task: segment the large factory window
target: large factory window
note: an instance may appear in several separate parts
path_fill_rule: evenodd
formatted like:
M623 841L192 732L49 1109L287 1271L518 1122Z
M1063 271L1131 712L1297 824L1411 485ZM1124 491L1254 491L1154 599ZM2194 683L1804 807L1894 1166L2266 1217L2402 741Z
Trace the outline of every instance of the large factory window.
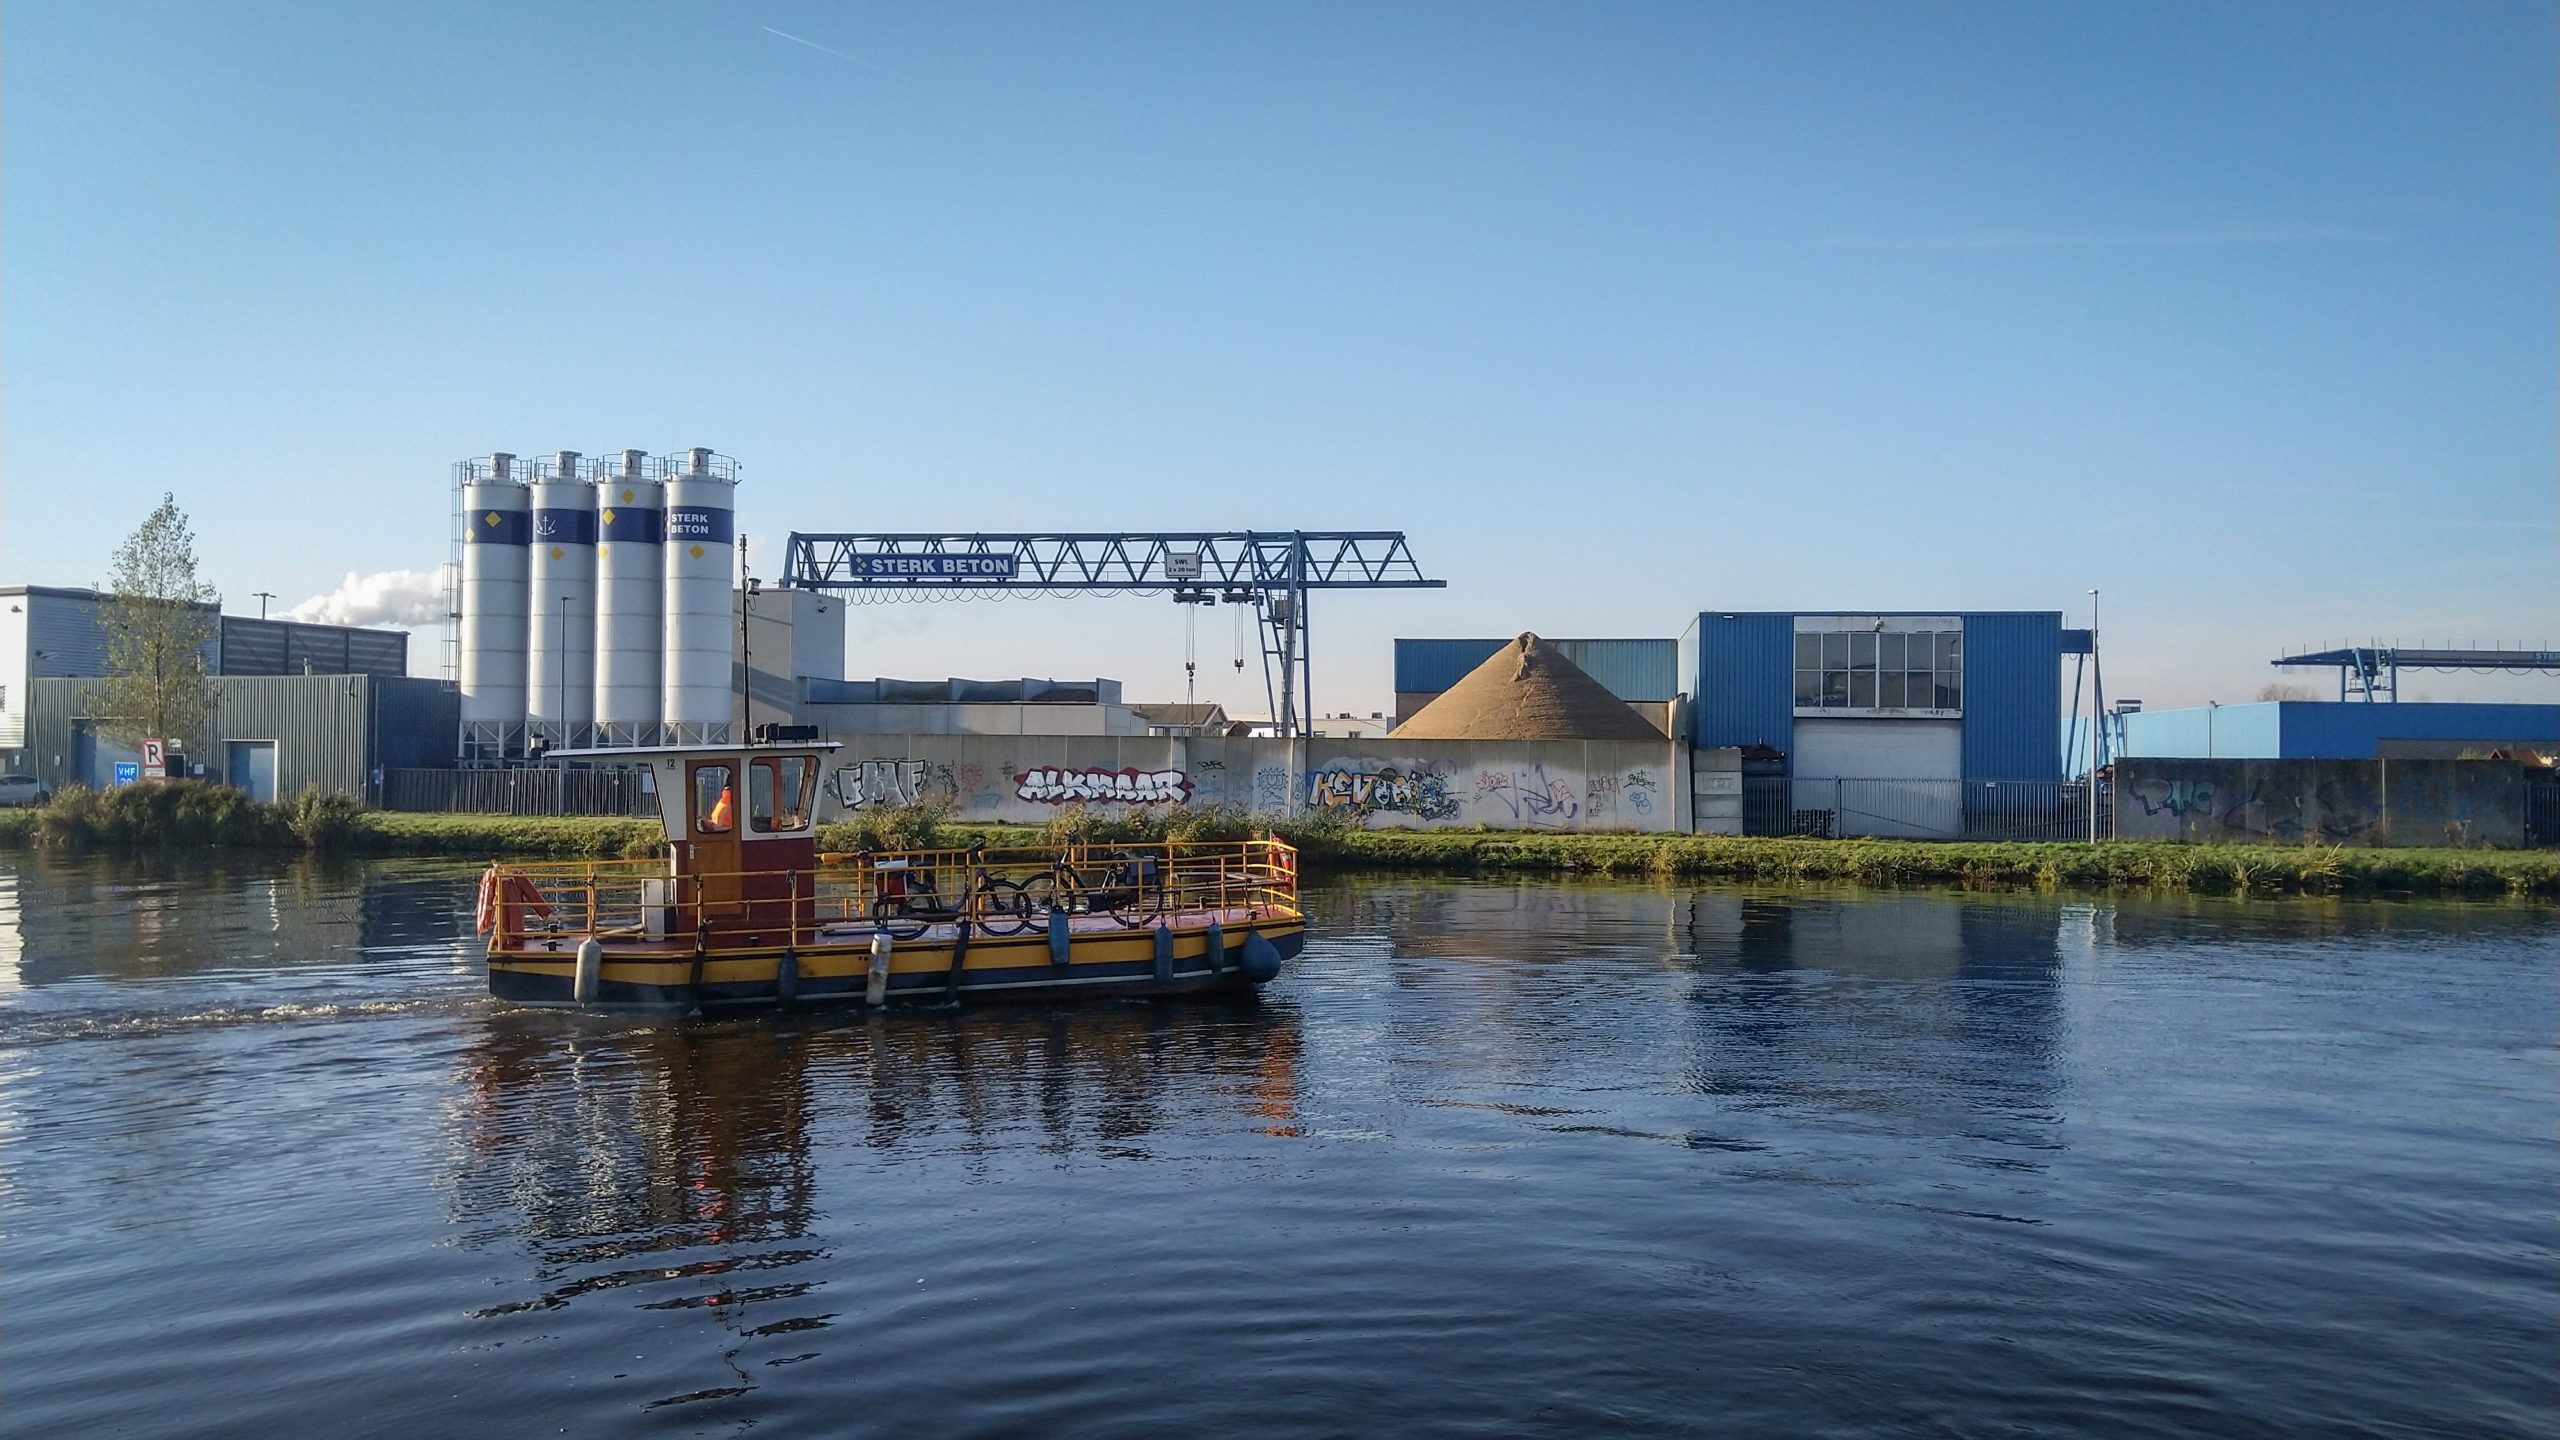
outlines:
M1962 709L1962 631L1834 631L1796 633L1794 703L1798 709L1891 710L1916 709L1951 711Z

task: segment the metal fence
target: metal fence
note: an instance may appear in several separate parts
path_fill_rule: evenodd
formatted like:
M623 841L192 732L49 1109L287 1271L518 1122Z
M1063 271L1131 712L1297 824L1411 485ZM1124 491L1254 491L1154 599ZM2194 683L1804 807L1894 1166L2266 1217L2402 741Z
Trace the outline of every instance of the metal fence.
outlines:
M2523 788L2524 804L2523 827L2527 845L2536 848L2560 847L2560 788L2547 778L2536 782L2529 781Z
M619 816L657 818L656 796L644 788L645 770L568 769L547 767L497 770L400 769L385 772L381 805L384 810L481 813L526 816Z
M2089 784L2081 781L1746 777L1744 792L1745 834L1964 840L2089 840ZM2098 839L2112 838L2112 805L2103 783L2098 794Z

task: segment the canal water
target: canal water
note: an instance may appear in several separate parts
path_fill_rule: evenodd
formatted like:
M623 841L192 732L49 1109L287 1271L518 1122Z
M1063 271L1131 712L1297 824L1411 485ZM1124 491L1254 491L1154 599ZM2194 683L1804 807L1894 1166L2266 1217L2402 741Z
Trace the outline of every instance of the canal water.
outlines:
M1961 1434L2549 1436L2560 1421L2560 916L2540 906L2088 899L1352 876L1318 884L1310 950L1262 1000L697 1021L523 1013L488 1002L472 950L468 867L0 856L0 1381L9 1435L1028 1435Z

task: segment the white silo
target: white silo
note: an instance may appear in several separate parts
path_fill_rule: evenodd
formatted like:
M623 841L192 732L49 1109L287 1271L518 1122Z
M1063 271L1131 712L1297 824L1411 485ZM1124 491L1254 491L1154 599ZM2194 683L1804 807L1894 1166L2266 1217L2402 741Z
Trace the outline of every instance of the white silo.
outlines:
M598 510L595 718L604 744L650 744L656 740L662 705L663 596L667 585L663 549L663 487L653 476L654 465L644 451L627 450L596 479Z
M735 537L733 511L736 471L735 462L698 447L670 460L665 486L665 509L662 720L679 743L730 738L733 716L731 548Z
M526 711L534 731L564 745L585 743L582 731L594 720L595 676L596 493L582 476L576 451L557 453L548 474L534 481L528 594L530 602Z
M530 493L513 475L514 455L499 452L484 460L462 461L464 541L461 558L459 679L461 718L466 724L501 727L488 736L490 744L504 746L506 731L522 726L526 717L528 581L528 544L531 530Z

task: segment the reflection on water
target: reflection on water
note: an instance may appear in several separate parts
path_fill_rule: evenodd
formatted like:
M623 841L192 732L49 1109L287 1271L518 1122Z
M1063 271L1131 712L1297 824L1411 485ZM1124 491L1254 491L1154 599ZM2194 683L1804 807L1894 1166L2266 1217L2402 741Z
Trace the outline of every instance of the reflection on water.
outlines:
M2559 1006L2547 910L1335 877L1310 887L1311 949L1261 1001L686 1019L512 1011L486 1000L469 930L468 866L0 856L0 1237L10 1278L10 1429L207 1434L882 1430L927 1433L2047 1432L2224 1433L2550 1430Z
M1015 1131L1033 1130L1043 1151L1145 1161L1153 1133L1216 1114L1250 1118L1264 1135L1294 1136L1297 1010L1286 1002L1197 1006L1102 1007L622 1025L530 1011L493 1012L466 1060L467 1100L454 1122L456 1217L466 1225L496 1217L496 1233L575 1243L575 1256L618 1256L699 1244L758 1243L807 1235L815 1201L814 1116L829 1113L837 1140L891 1161L908 1154L974 1159L1004 1148Z

